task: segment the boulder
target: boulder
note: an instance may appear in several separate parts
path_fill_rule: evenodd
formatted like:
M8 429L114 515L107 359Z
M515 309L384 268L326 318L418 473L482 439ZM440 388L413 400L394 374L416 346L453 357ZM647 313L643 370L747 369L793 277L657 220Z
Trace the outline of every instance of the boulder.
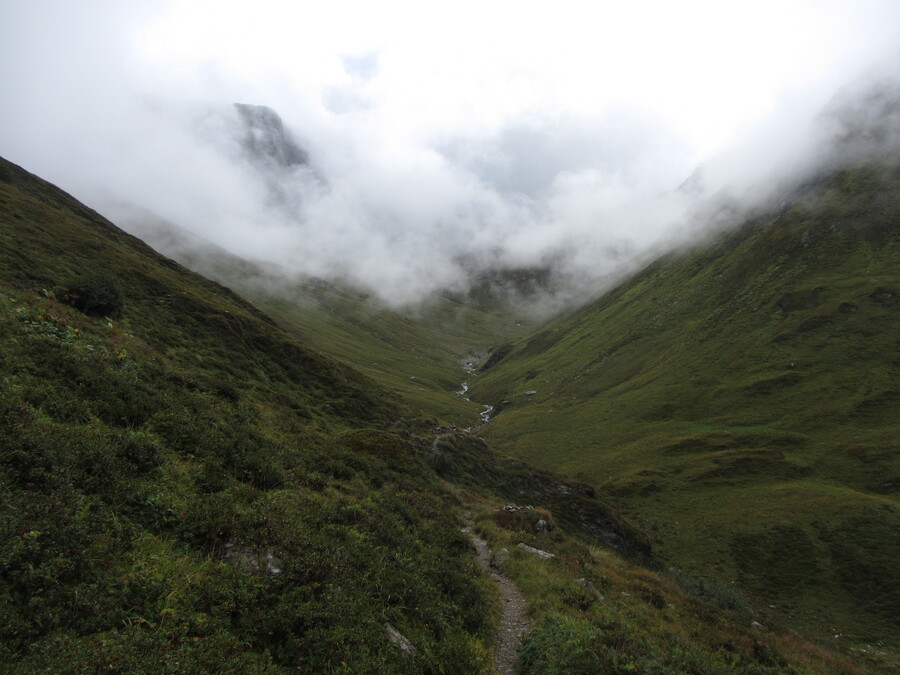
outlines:
M417 653L415 646L396 629L389 624L385 624L386 632L389 640L403 652L408 655L412 656Z
M491 566L498 569L502 567L502 565L509 557L510 553L506 548L502 548L493 555L491 562Z
M589 580L585 578L580 578L576 582L586 590L596 597L599 602L604 602L605 600L604 596L602 596L593 583Z
M523 543L519 543L517 546L519 549L530 554L538 556L542 559L547 560L552 559L556 557L555 555L547 552L527 545Z
M233 567L243 572L254 574L264 573L272 576L280 574L283 570L284 563L282 559L275 555L275 547L271 546L264 550L240 544L233 541L227 541L222 548L222 560Z

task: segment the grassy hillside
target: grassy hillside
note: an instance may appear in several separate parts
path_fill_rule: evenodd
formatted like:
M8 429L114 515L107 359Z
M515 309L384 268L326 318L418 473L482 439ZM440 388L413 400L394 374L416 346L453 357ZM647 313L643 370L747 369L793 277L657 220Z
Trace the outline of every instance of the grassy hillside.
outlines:
M522 296L537 292L535 276L524 271L486 276L467 293L448 293L408 309L391 309L372 296L340 281L304 278L294 279L284 270L243 259L148 212L121 206L111 209L124 227L155 247L195 271L226 284L254 302L288 332L317 349L349 364L402 397L405 401L438 418L466 427L478 421L482 406L455 395L470 377L464 368L464 361L478 361L490 347L527 334L539 322L521 309Z
M660 562L737 585L747 593L760 621L783 620L842 650L895 651L900 647L900 502L900 452L900 170L860 165L807 186L792 202L692 248L662 258L598 302L559 319L517 343L511 353L474 383L473 399L497 405L501 412L481 431L497 448L535 464L570 473L615 496L623 511L651 533Z
M0 167L0 354L0 661L24 672L258 672L297 668L312 672L479 672L488 661L491 592L478 574L449 499L416 446L401 438L422 427L417 417L372 381L295 341L245 301L159 255L50 185L5 162ZM415 645L416 655L405 654L387 636L390 624Z
M410 311L388 309L365 295L325 284L316 286L308 284L292 286L269 286L262 290L248 286L242 290L276 319L281 326L307 343L355 367L401 397L405 402L440 419L464 427L477 423L483 406L468 400L467 395L456 395L472 377L464 368L464 362L481 360L487 349L511 337L524 335L533 323L508 308L490 304L487 309L456 298L440 297Z

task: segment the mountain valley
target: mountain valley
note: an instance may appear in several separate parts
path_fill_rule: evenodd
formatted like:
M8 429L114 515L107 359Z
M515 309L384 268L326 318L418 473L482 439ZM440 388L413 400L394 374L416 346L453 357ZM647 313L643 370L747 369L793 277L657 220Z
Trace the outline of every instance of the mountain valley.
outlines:
M256 2L0 2L0 634L0 674L222 675L897 675L900 671L900 18L896 1L558 3Z
M521 672L860 672L896 668L900 538L898 432L900 172L894 163L862 163L823 175L774 208L742 213L701 242L664 255L597 299L544 320L527 308L542 286L540 270L501 274L463 294L448 292L415 309L391 309L339 280L296 278L227 253L143 214L147 237L168 259L52 186L4 161L2 165L3 403L3 657L24 672L59 669L64 662L100 672L141 672L148 659L173 671L276 672L289 667L326 672L489 672L498 600L460 529L466 522L495 549L513 550L502 570L522 588L533 627L521 649ZM516 546L522 543L557 555L546 562ZM408 653L387 637L393 629L416 648Z

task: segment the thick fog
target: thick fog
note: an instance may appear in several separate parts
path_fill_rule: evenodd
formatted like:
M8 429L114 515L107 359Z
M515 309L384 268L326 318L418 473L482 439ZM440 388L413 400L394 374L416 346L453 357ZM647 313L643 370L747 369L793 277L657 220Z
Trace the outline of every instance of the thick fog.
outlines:
M860 83L897 75L900 14L894 2L602 3L387 3L73 2L37 0L26 3L0 2L0 154L128 223L128 205L144 209L245 258L274 262L292 273L350 280L392 304L413 303L440 289L463 289L480 270L550 266L569 284L595 284L639 253L697 229L695 202L726 190L736 198L754 199L781 181L842 153L823 154L822 140L845 134L877 105ZM288 145L266 155L266 130L248 122L251 109ZM821 113L840 89L850 82L842 115ZM268 106L280 116L282 129L269 113L233 104Z

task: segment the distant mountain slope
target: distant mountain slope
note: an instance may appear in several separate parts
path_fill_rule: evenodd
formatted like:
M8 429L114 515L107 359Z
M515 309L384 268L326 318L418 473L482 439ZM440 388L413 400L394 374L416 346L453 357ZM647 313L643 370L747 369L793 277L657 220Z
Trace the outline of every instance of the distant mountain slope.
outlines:
M753 598L754 607L843 647L900 649L900 499L900 169L893 165L860 165L808 184L787 204L681 252L666 255L597 302L556 320L516 344L509 354L474 383L472 399L495 405L499 412L481 432L498 448L535 464L573 474L619 497L621 508L651 531L662 560L697 573L734 581Z
M123 227L158 250L195 271L226 284L259 305L287 331L317 349L351 365L423 411L464 427L477 423L482 406L455 394L470 376L464 368L464 361L475 362L482 358L486 349L528 332L539 321L527 315L515 300L528 293L538 294L536 289L528 287L529 279L498 274L481 280L467 293L447 293L413 309L391 309L364 292L338 280L292 276L279 267L245 260L147 211L121 204L108 207L105 212Z

